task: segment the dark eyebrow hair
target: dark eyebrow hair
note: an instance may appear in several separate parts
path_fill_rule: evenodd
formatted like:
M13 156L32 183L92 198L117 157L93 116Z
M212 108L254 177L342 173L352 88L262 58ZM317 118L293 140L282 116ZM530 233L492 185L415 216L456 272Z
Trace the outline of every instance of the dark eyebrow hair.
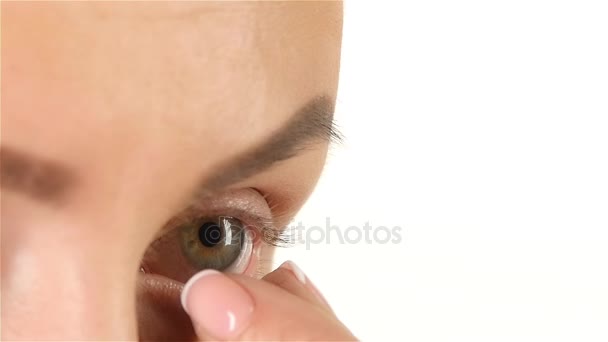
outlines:
M333 119L334 103L328 96L320 96L310 101L295 113L283 127L279 129L269 138L261 144L220 165L215 172L200 183L195 192L195 199L211 194L229 185L249 177L270 167L276 163L290 158L320 142L341 142L341 135L336 128ZM62 203L77 184L77 177L74 171L60 164L18 151L10 147L0 146L0 188L12 190L23 194L37 201L58 205Z
M26 195L31 198L41 202L45 202L53 204L61 204L70 190L74 187L77 178L74 172L65 167L53 162L20 152L8 147L0 146L0 187L3 189L9 189Z
M286 124L275 132L265 141L259 145L252 148L219 166L211 176L204 179L197 188L195 199L212 193L269 168L276 163L290 158L320 142L341 142L342 136L336 128L333 118L335 105L333 100L328 96L319 96L309 101L292 116Z

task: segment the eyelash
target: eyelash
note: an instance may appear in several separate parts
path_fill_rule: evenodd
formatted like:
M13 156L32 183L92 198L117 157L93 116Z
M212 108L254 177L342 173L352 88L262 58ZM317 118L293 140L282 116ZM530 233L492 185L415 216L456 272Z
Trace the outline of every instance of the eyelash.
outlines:
M207 197L201 198L184 210L171 218L156 235L148 247L141 264L144 273L156 273L155 269L161 274L166 275L173 273L175 277L181 277L177 274L186 274L173 268L163 274L163 266L157 268L153 265L167 265L163 262L157 263L153 261L160 256L164 260L169 260L162 257L164 251L173 250L174 247L167 248L172 245L177 233L176 229L190 225L194 222L225 216L238 219L251 242L252 250L251 258L245 269L245 273L256 278L262 278L269 270L273 263L271 248L262 244L277 247L289 247L295 244L292 231L282 226L288 221L288 216L282 215L280 207L270 194L255 188L243 188L236 190L228 190L222 193ZM277 222L282 225L277 227ZM181 260L177 264L182 265Z
M204 217L223 216L228 216L236 218L243 222L247 229L254 230L253 235L263 237L263 242L276 247L288 247L294 243L290 233L280 228L276 228L273 220L271 219L251 214L245 210L233 208L228 209L220 209L209 212L200 212L193 210L182 214L171 221L166 225L170 228L163 229L164 232L160 238L165 235L170 230L175 228L181 224L194 221Z

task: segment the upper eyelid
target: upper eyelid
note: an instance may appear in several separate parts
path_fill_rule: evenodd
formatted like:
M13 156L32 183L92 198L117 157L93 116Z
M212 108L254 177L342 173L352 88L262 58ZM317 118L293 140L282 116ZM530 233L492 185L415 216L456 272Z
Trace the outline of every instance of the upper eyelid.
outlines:
M191 213L187 215L183 215L176 217L162 229L153 241L159 240L174 229L178 228L181 224L185 224L202 218L211 217L229 216L241 220L245 225L245 229L253 229L255 236L260 237L262 242L277 247L281 247L288 246L293 244L293 240L289 233L286 233L284 227L275 227L274 222L270 219L254 215L242 210L232 210L225 209L216 213L208 212L202 212L198 214ZM260 241L258 237L255 241Z
M228 189L200 199L196 203L192 203L185 209L179 212L166 222L157 232L151 241L155 241L180 225L205 217L230 216L240 219L250 230L255 229L253 234L262 238L265 243L275 246L285 246L292 245L294 240L290 233L286 232L285 226L286 222L282 216L277 216L277 212L272 207L272 195L255 187L238 188ZM281 222L282 227L277 226L277 222Z
M248 223L252 222L257 223L261 228L272 226L274 223L271 217L265 217L252 214L245 210L234 208L216 208L212 210L189 211L184 212L176 216L174 221L172 223L173 226L190 222L201 218L227 216L243 219Z

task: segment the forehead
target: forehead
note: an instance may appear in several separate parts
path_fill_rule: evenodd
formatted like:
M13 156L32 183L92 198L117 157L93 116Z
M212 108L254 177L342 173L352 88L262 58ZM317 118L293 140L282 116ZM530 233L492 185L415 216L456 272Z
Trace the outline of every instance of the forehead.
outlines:
M208 3L192 2L46 2L2 3L3 81L11 86L4 88L10 101L14 96L35 97L44 112L78 121L137 120L137 125L142 126L141 118L152 124L187 130L203 130L238 119L247 130L239 134L242 139L260 129L264 120L281 120L295 106L324 90L335 88L339 39L338 10L331 2L212 2Z
M214 165L263 139L289 119L295 110L318 94L336 94L342 9L337 2L75 2L2 2L2 142L36 155L70 163L76 168L112 171L107 167L125 165L124 175L129 175L127 164L178 165L183 169L199 169L201 164ZM177 170L158 167L154 172L167 174Z

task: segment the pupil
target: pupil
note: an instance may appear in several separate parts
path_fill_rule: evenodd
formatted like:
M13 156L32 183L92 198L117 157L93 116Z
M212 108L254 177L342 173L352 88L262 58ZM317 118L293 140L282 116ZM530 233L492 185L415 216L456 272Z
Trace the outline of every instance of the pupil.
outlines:
M200 226L199 231L199 239L202 244L206 247L210 248L215 246L221 242L222 238L222 231L220 227L216 223L210 222L206 222Z

